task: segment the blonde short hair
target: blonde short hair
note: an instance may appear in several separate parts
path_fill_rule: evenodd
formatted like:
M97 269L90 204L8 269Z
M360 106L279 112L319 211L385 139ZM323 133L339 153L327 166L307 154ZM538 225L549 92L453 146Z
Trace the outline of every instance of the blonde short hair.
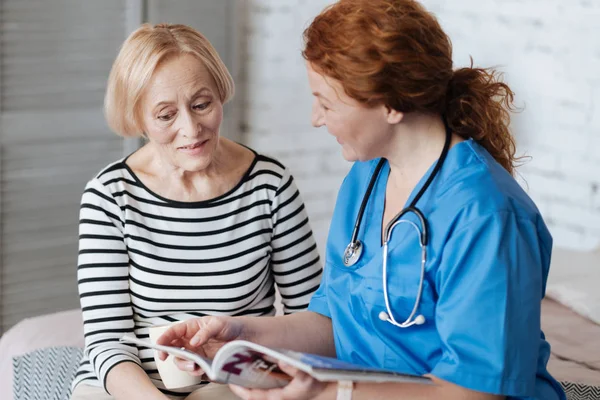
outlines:
M123 44L117 57L113 64L108 81L104 104L105 117L111 129L120 135L126 137L132 137L144 135L139 116L139 105L143 92L159 64L167 58L175 55L188 54L194 55L205 65L216 84L220 100L224 104L234 96L234 82L229 72L212 45L202 34L190 27L183 25L160 24L153 26L149 24L144 24L130 35Z

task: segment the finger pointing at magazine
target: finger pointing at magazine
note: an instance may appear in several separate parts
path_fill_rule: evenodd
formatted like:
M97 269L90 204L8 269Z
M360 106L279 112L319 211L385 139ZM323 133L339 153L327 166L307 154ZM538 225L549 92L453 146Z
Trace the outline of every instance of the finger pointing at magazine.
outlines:
M157 341L157 344L169 346L183 347L201 355L206 357L213 358L217 351L226 343L233 340L246 338L242 334L243 328L243 324L232 317L209 316L195 319L191 319L173 326L162 334ZM159 352L159 356L161 360L165 360L168 355L164 352Z
M223 345L212 358L202 356L198 353L184 348L162 345L143 340L127 334L122 337L121 341L135 344L168 353L173 356L193 362L205 372L209 380L216 383L231 384L251 389L260 389L256 393L260 396L263 389L278 389L287 386L286 393L303 399L323 390L329 386L324 382L352 381L357 382L383 382L431 384L430 378L400 373L389 370L368 367L341 361L333 358L286 349L271 348L244 340L234 340ZM272 323L277 318L254 318L254 322ZM247 394L254 396L253 392Z

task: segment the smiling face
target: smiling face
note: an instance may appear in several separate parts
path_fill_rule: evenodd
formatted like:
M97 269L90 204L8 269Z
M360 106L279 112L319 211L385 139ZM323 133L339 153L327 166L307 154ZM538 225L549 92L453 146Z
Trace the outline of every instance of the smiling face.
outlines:
M162 160L177 168L191 172L201 171L209 166L215 157L219 139L219 131L223 116L223 108L214 79L203 63L194 56L187 54L168 58L160 64L152 76L141 98L139 112L140 120L151 146L155 148Z
M334 136L342 147L342 153L344 158L349 161L364 161L383 156L392 136L392 119L389 110L383 105L379 105L368 107L348 96L345 92L340 82L325 76L314 70L309 62L307 63L308 81L314 97L312 112L312 125L316 127L326 126L329 133Z

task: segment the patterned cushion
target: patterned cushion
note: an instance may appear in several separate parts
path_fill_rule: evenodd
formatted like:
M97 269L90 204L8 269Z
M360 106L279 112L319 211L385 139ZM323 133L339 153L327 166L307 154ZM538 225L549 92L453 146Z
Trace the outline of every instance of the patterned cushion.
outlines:
M49 348L39 349L27 354L13 358L14 381L13 382L14 400L69 400L71 392L71 384L81 360L83 349L75 347L51 347Z
M567 382L561 382L561 383L567 395L567 400L600 400L600 386L593 386L579 383Z

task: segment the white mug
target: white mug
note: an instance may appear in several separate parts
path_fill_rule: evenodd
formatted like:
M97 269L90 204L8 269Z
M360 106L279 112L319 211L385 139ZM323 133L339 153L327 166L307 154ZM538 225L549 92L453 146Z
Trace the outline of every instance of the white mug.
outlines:
M158 351L154 350L154 357L159 374L164 384L167 389L175 389L187 387L199 384L202 380L200 376L195 376L191 375L185 371L179 369L174 362L174 358L171 354L164 362L158 358ZM171 325L162 325L160 326L154 326L149 328L149 339L154 345L158 339Z

